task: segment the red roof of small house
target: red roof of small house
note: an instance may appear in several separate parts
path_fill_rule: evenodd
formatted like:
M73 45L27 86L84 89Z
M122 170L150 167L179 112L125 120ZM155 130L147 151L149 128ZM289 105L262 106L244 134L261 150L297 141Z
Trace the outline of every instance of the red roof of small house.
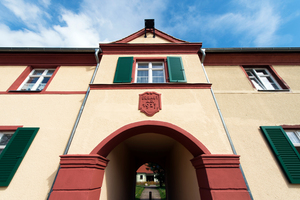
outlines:
M140 173L153 174L153 171L149 170L151 169L147 170L147 168L150 168L146 166L146 164L143 165L135 172Z

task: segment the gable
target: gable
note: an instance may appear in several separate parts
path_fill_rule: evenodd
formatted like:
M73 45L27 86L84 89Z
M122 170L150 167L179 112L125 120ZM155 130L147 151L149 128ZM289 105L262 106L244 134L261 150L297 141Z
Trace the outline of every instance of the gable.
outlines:
M147 37L145 39L144 35L141 36L128 42L129 43L171 43L171 42L158 36L155 36L155 38L153 38L153 33L149 32L146 33Z
M145 37L145 29L142 29L120 40L111 43L190 43L171 36L157 29L155 29L155 38L153 38L153 34L154 34L153 30L147 30L146 34L147 36L145 39L144 35Z

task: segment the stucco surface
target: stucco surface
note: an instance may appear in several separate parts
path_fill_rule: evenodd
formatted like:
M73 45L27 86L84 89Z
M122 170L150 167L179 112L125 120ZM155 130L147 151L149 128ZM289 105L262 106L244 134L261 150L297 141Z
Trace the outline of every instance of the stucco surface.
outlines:
M300 186L298 185L288 183L282 170L268 144L259 128L261 126L276 126L285 124L292 125L299 124L300 119L299 115L300 101L299 103L300 94L280 93L260 93L258 94L216 94L223 115L237 152L237 154L241 155L241 163L244 170L252 192L254 199L297 199L300 194Z
M202 89L198 90L194 89L164 90L160 88L155 90L150 90L161 94L162 104L162 109L152 117L149 117L139 111L138 108L139 95L149 90L92 90L87 102L70 149L70 154L85 153L89 153L107 136L123 126L131 123L146 120L154 120L172 123L187 131L195 137L206 146L211 153L230 154L232 153L218 113L214 103L209 89Z
M300 71L300 66L272 66L279 75L287 84L291 89L292 92L300 92L300 83L299 79Z
M254 91L254 89L243 71L240 66L205 66L205 69L208 75L210 82L212 83L212 87L215 92L219 91L219 90L223 92L226 91L236 92L243 91Z
M71 66L61 66L49 85L47 89L47 91L86 91L87 89L93 73L95 69L95 66L75 66L77 67Z
M176 56L176 57L180 56L182 59L183 64L188 84L189 83L206 83L206 79L203 71L201 65L201 63L197 54L185 54L181 55L177 54L171 54L165 55L159 54L161 55L106 55L102 56L102 57L99 69L95 78L95 79L94 83L103 84L112 84L113 82L114 77L118 59L120 57L131 57L129 56L138 57L159 57Z
M0 91L6 91L16 80L20 75L26 68L28 66L1 66L0 69Z
M63 154L67 142L84 95L0 95L0 101L2 105L0 109L0 118L1 126L10 126L22 125L25 127L41 127L27 152L27 153L8 187L0 187L0 193L1 199L26 199L35 200L46 199L47 196L54 179L58 166L60 160L59 155Z

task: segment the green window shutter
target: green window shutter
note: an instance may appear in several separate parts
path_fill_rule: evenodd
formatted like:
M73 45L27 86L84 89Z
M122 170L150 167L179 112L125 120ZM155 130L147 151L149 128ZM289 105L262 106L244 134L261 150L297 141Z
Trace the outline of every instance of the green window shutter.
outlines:
M285 132L281 126L261 126L260 128L264 134L274 153L281 166L287 177L290 183L299 184L300 184L300 156L294 146L289 139Z
M21 162L32 142L35 136L39 129L40 128L18 128L8 143L3 151L0 155L0 186L8 186L11 181Z
M181 57L167 57L168 68L169 74L169 81L172 82L187 82L183 66Z
M130 83L132 79L131 80L132 73L133 57L119 57L115 74L114 79L114 83Z

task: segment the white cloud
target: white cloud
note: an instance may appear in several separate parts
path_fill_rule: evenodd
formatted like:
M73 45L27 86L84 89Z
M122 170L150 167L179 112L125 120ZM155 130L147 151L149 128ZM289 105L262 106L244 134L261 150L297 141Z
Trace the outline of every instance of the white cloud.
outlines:
M275 11L273 6L267 1L262 1L259 3L248 3L250 2L245 0L241 1L246 5L243 9L238 12L234 13L227 13L223 15L218 16L214 16L209 19L210 22L208 28L211 30L226 31L230 31L232 35L243 34L244 36L240 41L242 44L249 43L249 40L257 46L268 46L272 45L277 38L276 32L278 29L281 22L281 18L279 14Z
M72 46L97 47L99 42L105 42L117 40L143 28L143 20L147 18L159 18L166 5L159 0L145 1L134 0L130 3L122 0L114 1L104 1L84 0L81 4L79 12L76 13L61 7L56 8L59 14L62 25L48 25L43 17L50 19L50 13L46 13L46 7L53 3L49 0L38 0L43 6L27 3L23 0L4 0L2 3L24 22L27 29L11 30L7 25L0 22L0 46L57 46L61 47L66 46Z
M38 23L42 17L43 13L38 6L34 5L35 4L26 3L25 1L21 0L3 0L2 3L5 6L24 22L28 27L32 28L38 25Z

